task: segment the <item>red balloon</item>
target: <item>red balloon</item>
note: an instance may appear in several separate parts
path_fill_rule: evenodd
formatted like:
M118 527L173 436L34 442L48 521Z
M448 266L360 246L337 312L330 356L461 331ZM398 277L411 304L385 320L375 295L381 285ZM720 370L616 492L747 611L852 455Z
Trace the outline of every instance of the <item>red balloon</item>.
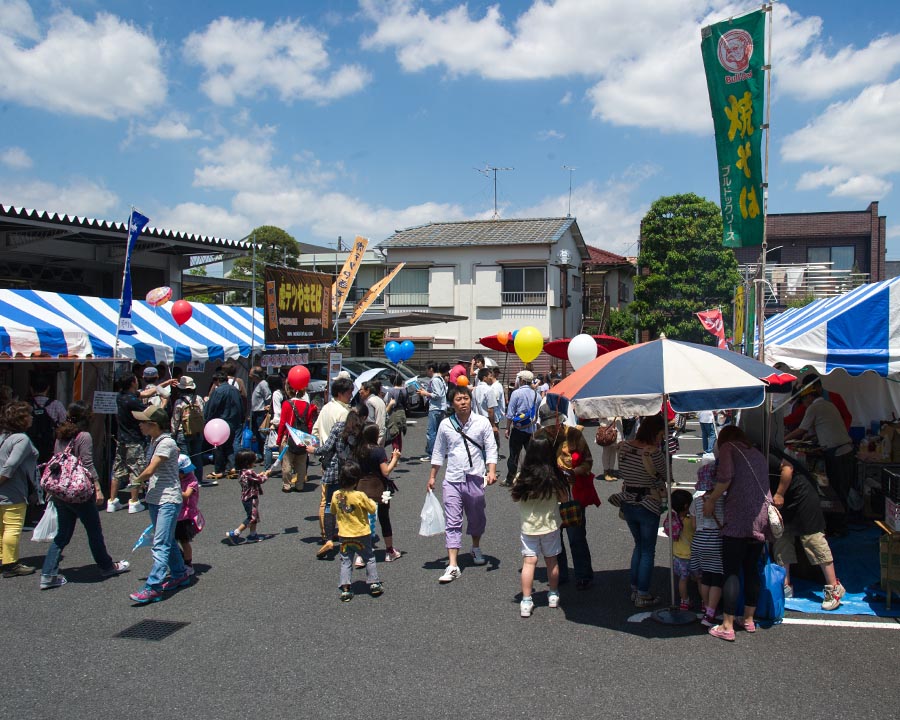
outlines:
M192 317L192 306L188 301L182 300L177 300L173 305L171 311L172 316L176 323L180 326L186 323Z
M288 383L295 391L302 391L308 386L310 379L310 371L304 366L299 365L292 367L288 374Z

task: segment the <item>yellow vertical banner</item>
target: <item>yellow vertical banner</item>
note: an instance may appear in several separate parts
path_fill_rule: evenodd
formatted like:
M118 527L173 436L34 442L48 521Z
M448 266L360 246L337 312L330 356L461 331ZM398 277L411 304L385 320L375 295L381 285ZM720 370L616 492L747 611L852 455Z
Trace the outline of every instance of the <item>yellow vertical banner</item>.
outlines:
M360 236L356 236L347 258L332 287L332 309L334 317L338 317L345 303L362 261L368 243L368 239Z
M736 289L734 300L734 322L733 331L734 333L733 344L736 348L743 344L744 336L745 308L745 290L743 284Z
M370 288L354 308L353 312L348 321L350 326L354 325L368 308L387 286L391 281L405 265L405 263L400 263L386 276Z

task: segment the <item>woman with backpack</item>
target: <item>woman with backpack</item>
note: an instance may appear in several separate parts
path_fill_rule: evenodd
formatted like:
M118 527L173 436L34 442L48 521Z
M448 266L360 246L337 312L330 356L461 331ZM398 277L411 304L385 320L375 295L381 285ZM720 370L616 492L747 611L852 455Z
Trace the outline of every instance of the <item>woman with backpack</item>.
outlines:
M311 434L318 411L316 407L310 403L305 392L287 388L288 398L283 402L278 426L277 443L279 447L287 448L282 457L282 492L301 491L307 479L307 469L308 457L305 445L295 443L287 429L289 427Z
M68 406L66 420L57 430L53 456L50 461L66 465L64 456L73 456L93 480L96 495L78 503L67 502L57 497L51 498L57 510L58 526L56 535L45 557L41 573L40 589L44 590L59 587L67 583L66 578L59 573L59 563L62 552L71 540L77 521L81 522L87 534L90 551L104 578L127 572L131 564L125 560L114 562L107 551L100 521L98 506L102 507L105 501L93 460L93 440L88 430L92 416L91 410L82 402L74 402Z
M190 376L182 376L175 387L173 392L174 400L171 429L172 433L181 452L189 457L195 468L194 474L199 484L204 487L218 485L218 481L212 480L203 481L203 447L204 439L203 432L205 424L203 415L204 405L203 399L197 394L195 381Z

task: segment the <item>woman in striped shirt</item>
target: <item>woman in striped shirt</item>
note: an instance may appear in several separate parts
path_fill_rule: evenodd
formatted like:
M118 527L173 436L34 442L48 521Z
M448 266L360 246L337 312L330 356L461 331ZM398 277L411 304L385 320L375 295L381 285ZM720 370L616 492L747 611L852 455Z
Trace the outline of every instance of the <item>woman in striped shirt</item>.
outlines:
M660 501L665 493L666 458L661 446L666 424L660 414L642 418L635 439L619 443L619 475L623 482L620 495L622 512L635 541L630 570L632 600L638 608L650 607L659 602L659 598L651 594L650 585L655 558L655 554L661 507Z

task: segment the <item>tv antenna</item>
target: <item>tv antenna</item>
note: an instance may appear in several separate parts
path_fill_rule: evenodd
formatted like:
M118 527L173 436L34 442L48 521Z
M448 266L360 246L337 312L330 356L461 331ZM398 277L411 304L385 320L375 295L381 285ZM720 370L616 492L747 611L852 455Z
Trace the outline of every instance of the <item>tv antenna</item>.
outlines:
M563 165L561 169L567 170L569 174L569 185L568 206L567 217L571 217L571 208L572 186L572 172L578 168L573 166Z
M494 205L494 211L492 219L499 219L499 216L497 202L497 171L511 171L515 169L512 167L498 167L486 165L484 169L476 168L475 169L486 177L490 177L489 173L493 173Z

